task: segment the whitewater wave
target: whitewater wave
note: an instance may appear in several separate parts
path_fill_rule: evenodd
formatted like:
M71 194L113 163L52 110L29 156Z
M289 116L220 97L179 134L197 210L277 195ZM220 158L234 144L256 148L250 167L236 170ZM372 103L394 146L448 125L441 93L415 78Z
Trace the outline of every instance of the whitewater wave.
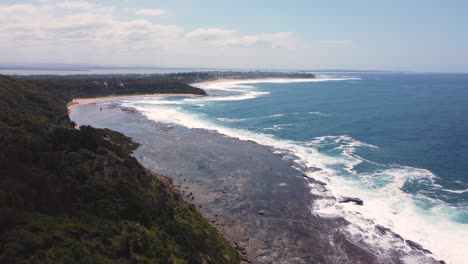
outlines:
M294 113L289 113L275 114L264 116L253 117L247 118L230 118L222 117L214 118L217 120L223 122L230 122L228 123L236 122L240 122L252 120L265 119L270 119L284 117L290 115L299 115L303 113L296 112ZM316 115L324 116L328 116L330 115L321 114L323 113L317 114L320 112L314 112L312 113L317 113ZM307 112L310 113L312 112Z
M454 190L442 188L440 190L451 193L458 194L463 194L468 192L468 189L462 190Z
M278 131L284 129L289 126L293 126L296 124L276 124L270 127L266 127L261 130L268 131Z
M316 111L312 112L308 112L308 114L322 116L331 116L327 114L326 114Z
M217 120L223 122L239 122L244 121L249 119L243 118L239 119L229 118L223 118L219 117L221 118L214 118Z
M197 128L213 130L225 135L243 140L251 140L260 144L273 147L277 151L293 157L297 168L302 170L310 177L328 184L326 189L316 184L310 184L312 193L325 197L314 202L313 207L313 213L325 217L342 217L353 223L348 231L350 235L360 239L369 236L368 244L377 243L376 238L368 235L375 233L375 224L390 228L395 232L428 248L438 257L453 263L459 263L464 258L461 247L465 243L464 239L468 234L461 224L448 220L453 212L448 205L441 202L425 211L421 209L416 198L421 198L404 192L402 188L407 182L417 179L433 179L437 177L428 170L395 165L391 167L365 174L358 174L351 168L365 161L355 154L357 149L362 148L378 149L377 147L354 139L347 135L320 137L305 143L278 139L268 134L254 133L246 130L224 127L210 122L207 116L192 113L181 108L158 105L145 106L131 103L124 106L134 107L150 119L159 122L176 124L190 128ZM348 203L339 203L339 197L358 197L364 201L364 206L358 206ZM341 151L341 155L333 156L322 153L318 150L327 144L334 145L337 151ZM452 241L449 246L441 241ZM355 234L359 230L368 234ZM346 174L342 172L341 167L345 168ZM312 168L322 168L319 172ZM369 226L369 220L374 224Z
M224 122L240 122L244 121L262 119L277 118L285 116L287 114L271 114L273 115L255 117L247 118L226 118L220 117L214 119Z
M277 79L261 79L239 80L222 80L197 83L191 85L206 90L209 96L202 98L187 98L182 101L188 102L209 101L235 101L252 99L269 94L269 92L261 91L255 91L255 86L245 84L270 83L285 83L308 82L319 82L334 81L353 80L357 80L361 78L354 77L338 78L326 77L328 78L300 79L293 79L289 78ZM210 94L214 91L223 91L232 93L236 93L234 95L220 96L214 96Z
M451 220L456 218L459 211L463 212L467 208L456 208L442 201L433 199L421 192L410 193L403 191L407 184L421 184L428 188L435 188L439 190L464 194L467 190L453 190L445 189L436 183L437 176L428 170L391 164L382 164L365 159L357 154L360 149L379 151L378 147L355 139L347 135L339 135L318 137L308 142L300 142L280 139L268 134L256 133L246 130L226 127L218 122L212 122L208 116L193 113L183 108L163 103L148 104L135 101L126 101L123 105L137 109L150 119L159 122L177 124L186 127L214 130L224 135L243 140L250 140L273 148L275 152L291 157L295 167L309 177L327 184L310 183L311 192L323 198L315 200L312 206L312 212L322 217L343 217L351 223L346 231L355 242L391 248L397 247L403 250L411 249L397 237L380 235L376 226L382 226L390 229L408 239L415 241L432 251L437 258L443 259L450 263L463 263L465 258L463 248L468 232L465 225ZM197 104L220 100L246 100L269 94L253 90L255 87L244 84L260 82L237 82L210 84L204 84L198 87L208 90L221 90L238 94L220 96L214 100L210 96L201 98L189 98L181 100L182 104ZM279 113L266 116L236 119L220 117L216 118L220 122L238 122L261 118L278 118L288 115L294 115L302 113ZM357 197L365 201L363 206L338 202L343 197ZM375 169L365 173L358 173L356 167L362 163L371 164ZM319 112L308 112L309 115L330 116ZM281 129L280 123L270 129ZM344 80L338 78L326 80Z
M234 91L239 93L234 95L220 96L210 96L202 98L188 98L184 99L184 102L189 102L212 101L238 101L243 100L254 99L261 96L270 94L268 93L270 92L250 91L230 90L231 92Z
M122 103L126 103L137 102L142 104L153 105L180 105L184 104L182 101L170 100L147 98L149 99L139 98L137 99L129 99L119 101Z
M194 86L204 89L230 89L235 87L242 88L254 88L254 86L250 86L245 84L270 83L291 83L318 82L337 81L360 80L362 78L352 76L346 77L321 76L318 78L273 78L257 79L223 80L211 81L191 84Z

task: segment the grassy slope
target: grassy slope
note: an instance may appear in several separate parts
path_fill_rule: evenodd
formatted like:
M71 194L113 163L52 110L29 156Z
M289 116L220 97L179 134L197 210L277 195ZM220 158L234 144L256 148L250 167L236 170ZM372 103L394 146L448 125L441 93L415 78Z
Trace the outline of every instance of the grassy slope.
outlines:
M198 263L239 263L238 255L218 233L197 211L193 206L186 203L166 185L148 172L129 154L137 146L121 133L84 126L79 130L73 129L66 112L65 102L59 97L26 81L0 76L0 263Z

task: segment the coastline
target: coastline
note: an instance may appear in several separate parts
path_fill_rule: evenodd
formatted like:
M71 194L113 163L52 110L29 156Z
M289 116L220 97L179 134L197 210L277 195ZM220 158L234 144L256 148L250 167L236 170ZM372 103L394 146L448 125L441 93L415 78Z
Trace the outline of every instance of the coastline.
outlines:
M67 104L68 113L70 114L72 110L73 111L75 107L85 105L97 103L119 99L134 98L149 98L172 97L196 97L205 96L207 95L189 94L181 94L177 93L165 94L157 93L155 94L139 94L117 95L95 97L83 98L75 98ZM200 86L206 86L224 84L242 84L265 83L281 83L304 82L317 82L330 79L314 78L261 78L257 79L218 79L214 80L191 83L190 85L195 87Z
M310 263L311 259L328 263L337 257L337 251L345 255L340 256L356 263L371 263L377 261L390 262L398 259L409 258L425 260L429 263L436 263L418 244L407 246L403 239L389 230L382 228L376 230L378 235L407 249L385 249L378 247L371 247L362 241L351 239L343 232L350 223L342 218L325 218L310 215L310 202L321 197L310 193L309 184L324 185L292 169L292 160L273 153L271 148L246 140L241 140L203 129L192 129L155 122L133 111L128 113L116 112L121 107L117 105L106 107L105 111L99 112L98 108L89 106L75 113L75 117L82 118L78 123L111 128L133 138L142 145L135 153L135 157L147 168L161 174L170 176L187 201L197 206L219 230L256 264L266 261L284 261L295 258L296 263ZM387 256L378 257L373 253L385 250Z
M200 86L207 86L225 84L229 85L230 84L244 84L267 83L290 83L313 82L335 81L350 80L359 80L362 78L354 77L347 77L341 78L331 77L327 77L323 77L309 78L264 78L242 79L220 79L191 83L190 85L197 87Z
M155 94L139 94L117 95L106 96L85 98L75 98L67 104L67 108L69 113L76 107L78 106L109 101L117 99L136 98L148 98L171 97L179 96L182 97L196 97L205 96L207 95L189 94L183 94L177 93L165 94L157 93ZM328 80L331 78L264 78L260 78L256 79L219 79L207 81L198 82L189 84L196 87L200 85L202 86L206 85L233 84L242 84L265 83L282 83L305 82L318 82Z
M205 85L226 84L243 84L264 83L282 83L303 82L313 82L320 81L323 79L317 78L260 78L258 79L219 79L199 82L190 84L191 85L195 86L200 85Z
M136 98L149 98L172 97L196 97L203 96L205 95L189 94L176 94L178 93L170 94L162 94L158 93L160 94L141 94L119 95L115 95L98 97L82 98L76 98L67 104L68 113L70 114L71 112L75 107L89 104L98 103L119 99Z

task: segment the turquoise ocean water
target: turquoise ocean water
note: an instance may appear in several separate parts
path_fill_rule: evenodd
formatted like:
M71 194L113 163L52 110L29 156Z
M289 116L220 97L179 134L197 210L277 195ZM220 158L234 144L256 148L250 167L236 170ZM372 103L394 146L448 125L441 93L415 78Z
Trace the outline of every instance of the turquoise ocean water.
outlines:
M311 177L327 183L326 192L311 184L311 191L325 196L311 205L311 212L324 217L344 216L359 228L351 232L364 232L373 228L369 223L384 225L405 237L416 241L433 251L437 256L456 263L464 257L462 248L468 241L468 146L468 75L456 74L339 73L324 73L316 80L279 81L267 82L231 81L195 84L207 91L210 96L197 98L147 98L123 100L123 104L140 110L149 118L159 122L174 123L193 128L212 129L226 135L271 146L271 150L293 158L296 167ZM337 203L330 197L356 196L364 201L364 206ZM323 170L314 172L316 166Z

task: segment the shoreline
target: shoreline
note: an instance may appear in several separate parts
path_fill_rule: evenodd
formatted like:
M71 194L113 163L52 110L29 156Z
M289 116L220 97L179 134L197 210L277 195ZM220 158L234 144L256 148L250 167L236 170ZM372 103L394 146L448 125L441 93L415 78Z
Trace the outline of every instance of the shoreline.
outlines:
M302 79L280 78L265 78L263 79L221 79L197 83L190 85L212 85L227 84L250 83L270 83L277 82L275 83L314 81L322 81L325 79ZM325 195L324 190L329 188L324 187L324 182L320 177L316 178L314 177L310 178L309 174L307 176L308 180L317 179L322 182L309 182L308 187L309 191L317 189L321 191L320 198L323 202L330 201L330 199L335 200L338 206L346 208L348 206L351 211L354 206L354 203L346 204L339 202L341 198L334 195L330 196L328 195L332 194L327 189L327 195ZM223 131L215 131L225 136L231 137L235 139L240 139L238 136L230 134L223 133ZM271 144L260 141L254 140L254 142L263 146L271 148ZM201 192L197 191L192 191L197 194L197 199L202 198ZM209 199L217 199L220 197L213 197L208 195L206 198ZM393 235L386 235L384 236L394 237L393 232L385 232ZM214 192L209 189L205 189L204 192L211 193ZM405 239L402 241L393 241L399 243L403 242L403 243L407 244ZM144 95L135 95L131 97L144 97ZM241 140L249 141L248 138L241 137ZM417 247L423 248L423 247L416 243ZM162 173L165 175L172 175L169 173ZM416 247L409 246L414 250ZM154 97L161 97L159 94ZM303 171L302 173L308 174ZM122 96L124 98L128 96ZM313 194L317 194L315 191ZM327 217L322 215L321 217ZM104 98L108 99L109 97ZM354 222L348 219L347 220ZM178 125L184 126L180 124Z
M196 85L201 85L222 84L227 83L232 84L236 84L243 83L241 84L263 83L282 83L303 82L313 82L320 81L323 79L317 78L260 78L258 79L219 79L199 82L190 84L191 85L196 87Z
M224 84L245 84L266 83L290 83L317 82L330 81L353 80L358 80L361 78L353 77L340 78L326 77L317 77L315 78L269 78L247 79L220 79L191 83L192 86L198 87L198 85L205 86Z
M171 97L196 97L205 96L207 95L189 94L182 94L178 93L168 94L154 93L156 94L139 94L117 95L103 96L84 98L74 98L71 102L67 103L67 108L69 115L73 111L75 107L79 106L108 101L119 99L134 98L148 98ZM257 79L219 79L199 82L188 84L195 87L198 85L205 85L228 84L242 84L265 83L281 83L304 82L317 82L325 80L320 78L261 78Z
M157 173L170 176L186 201L200 207L206 218L245 254L253 261L263 259L289 259L294 256L304 264L311 256L331 260L336 252L335 244L328 245L330 238L348 250L354 254L344 253L343 257L352 260L370 262L378 260L373 253L383 249L378 246L374 247L362 241L356 241L342 232L350 223L341 217L329 219L310 215L310 200L324 198L311 193L309 184L322 185L322 182L316 182L291 166L291 160L271 151L271 147L247 140L242 140L204 129L190 129L176 125L159 123L141 115L129 115L123 116L106 111L99 115L93 115L97 110L89 107L86 112L80 113L81 117L90 116L90 121L112 129L116 128L115 123L127 125L117 127L121 132L145 143L134 154L145 167ZM378 236L406 248L411 252L404 252L400 249L392 250L387 249L390 255L379 260L386 261L408 257L425 259L430 263L436 263L429 252L416 243L407 241L390 230L383 227L376 229ZM270 241L283 241L281 248ZM252 158L246 158L244 153L251 153ZM152 135L152 141L147 141L147 135ZM120 121L108 119L118 116ZM300 229L300 236L292 236ZM308 247L309 251L303 251L304 246ZM145 119L150 122L137 122ZM323 232L316 233L316 229ZM282 252L278 256L275 252ZM184 163L179 163L182 158ZM293 245L304 245L299 247Z
M67 104L68 113L70 114L72 110L76 107L90 104L97 103L119 99L134 98L149 98L172 97L195 97L204 96L206 95L188 94L180 94L176 93L172 94L165 94L158 93L154 94L139 94L119 95L115 95L95 97L85 98L75 98Z
M137 94L117 95L103 96L84 98L75 98L67 104L68 113L70 113L74 108L78 106L96 103L101 102L109 101L117 99L136 98L147 98L170 97L196 97L205 96L207 95L189 94L182 94L178 93L168 94L154 93L156 94ZM195 87L199 85L233 84L242 84L265 83L282 83L305 82L318 82L331 79L327 78L263 78L257 79L219 79L199 82L188 84Z

